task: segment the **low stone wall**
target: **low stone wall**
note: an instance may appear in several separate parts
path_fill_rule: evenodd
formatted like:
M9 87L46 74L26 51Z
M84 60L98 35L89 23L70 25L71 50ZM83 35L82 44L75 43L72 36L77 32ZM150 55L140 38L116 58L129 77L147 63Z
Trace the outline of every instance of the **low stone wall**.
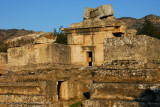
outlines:
M27 45L26 46L11 48L8 49L8 53L9 67L10 71L17 72L15 71L27 70L44 69L48 69L52 67L59 67L60 65L64 66L66 65L70 65L70 47L66 45L57 44L51 43L47 43L45 44Z

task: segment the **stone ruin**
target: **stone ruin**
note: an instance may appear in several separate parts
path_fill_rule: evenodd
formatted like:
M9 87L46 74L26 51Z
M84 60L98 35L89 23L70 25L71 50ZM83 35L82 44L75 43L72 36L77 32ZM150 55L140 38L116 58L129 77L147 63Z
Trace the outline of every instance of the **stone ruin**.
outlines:
M84 20L79 23L71 24L69 28L63 28L68 37L68 45L57 44L53 42L57 39L50 33L45 34L44 32L35 33L26 37L19 37L8 41L10 47L7 54L4 53L0 54L0 106L5 107L74 107L133 107L144 107L148 106L152 107L156 107L160 106L160 46L160 40L144 35L135 35L135 30L130 30L126 29L125 24L115 19L113 9L111 5L104 5L94 9L90 8L86 8L84 14ZM1 68L5 65L3 72L5 69L5 73L1 73Z
M92 8L86 7L83 18L85 19L98 18L102 19L108 17L113 16L114 15L114 11L113 10L112 5L103 5L101 6L100 6L96 8Z

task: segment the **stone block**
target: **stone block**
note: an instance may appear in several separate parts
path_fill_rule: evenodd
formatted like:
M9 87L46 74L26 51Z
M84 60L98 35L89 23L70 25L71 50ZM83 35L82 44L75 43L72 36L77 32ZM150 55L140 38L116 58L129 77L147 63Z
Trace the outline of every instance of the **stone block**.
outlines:
M83 18L86 19L90 18L90 12L94 10L93 9L88 7L86 7L84 13Z
M150 61L159 62L160 58L160 48L158 47L160 44L160 40L159 40L155 38L144 35L138 35L136 36L132 36L116 38L108 38L104 40L104 60L106 61L123 60L135 60L139 62L140 62L139 65L144 66ZM145 68L148 68L148 70L150 66L149 66ZM156 63L158 64L160 63ZM154 69L156 69L155 67Z
M40 95L42 90L41 91L40 87L32 86L24 87L26 86L10 86L12 87L8 86L0 86L0 94L14 94L29 95Z
M29 70L44 69L52 67L54 65L69 65L71 60L70 57L70 47L66 45L50 43L46 43L46 44L27 45L25 46L12 48L8 49L8 58L9 62L8 63L10 71L17 72L23 70Z
M85 10L83 18L85 19L94 18L104 18L108 16L113 16L114 15L114 11L113 10L112 5L103 5L96 8L91 9L93 8L88 8L88 6Z
M99 99L116 100L120 100L135 101L146 101L155 102L160 101L159 97L160 95L159 91L160 89L160 84L133 84L117 83L93 83L93 84L88 86L91 93L91 99Z
M150 69L136 69L138 70L130 69L111 69L113 70L109 69L108 70L102 69L104 70L98 70L93 72L94 74L93 78L94 82L99 83L117 83L115 82L122 83L158 83L160 80L160 75L158 70Z
M37 104L35 103L40 104L44 104L50 101L47 101L45 96L39 96L41 95L36 96L35 94L35 96L31 95L33 96L25 95L0 95L0 103L33 103Z

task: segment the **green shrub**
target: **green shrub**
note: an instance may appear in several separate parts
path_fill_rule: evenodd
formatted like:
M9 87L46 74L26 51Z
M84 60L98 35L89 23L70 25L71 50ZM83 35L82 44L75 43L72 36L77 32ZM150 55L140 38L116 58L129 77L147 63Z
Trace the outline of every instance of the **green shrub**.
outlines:
M138 28L137 36L138 35L147 35L155 38L160 39L160 31L158 31L158 30L151 21L146 18L148 17L145 17L145 19L144 23L141 28Z
M59 32L55 30L57 29L54 29L53 35L56 36L57 36L56 41L56 43L63 44L67 44L67 35L61 30L62 26L59 30Z

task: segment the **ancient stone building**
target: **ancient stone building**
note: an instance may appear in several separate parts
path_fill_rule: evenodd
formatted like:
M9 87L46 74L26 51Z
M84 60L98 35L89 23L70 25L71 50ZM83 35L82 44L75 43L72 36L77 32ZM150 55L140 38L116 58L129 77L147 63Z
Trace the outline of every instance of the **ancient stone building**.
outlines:
M35 33L26 37L19 37L9 41L9 46L8 53L0 55L0 66L5 63L7 58L8 61L9 70L0 76L0 106L9 107L74 107L72 106L81 107L144 107L148 106L153 107L160 107L160 40L144 35L139 35L135 36L136 31L132 30L130 31L126 29L125 24L115 19L113 9L111 5L105 5L94 9L92 8L86 8L83 21L75 24L71 24L69 28L63 29L68 36L68 45L57 44L53 42L57 39L50 33L45 34L44 32Z
M126 29L125 24L119 21L115 20L114 15L113 17L114 13L112 6L113 5L104 5L94 9L90 8L86 8L84 14L84 19L83 21L79 23L71 24L69 28L65 28L64 30L65 32L68 36L68 44L71 48L71 63L73 64L87 66L93 66L93 65L97 66L101 65L104 61L104 39L107 38L123 37L126 36Z

